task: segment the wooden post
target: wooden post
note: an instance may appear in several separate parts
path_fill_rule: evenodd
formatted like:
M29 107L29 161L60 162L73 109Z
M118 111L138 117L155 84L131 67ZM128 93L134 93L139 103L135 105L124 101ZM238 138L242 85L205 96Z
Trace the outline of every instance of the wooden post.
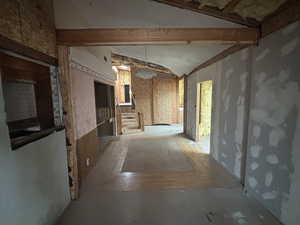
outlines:
M59 76L61 92L62 95L64 120L66 131L67 146L68 158L68 165L70 181L70 187L71 197L73 200L78 199L79 195L79 183L78 170L77 157L76 134L76 122L74 108L72 89L72 77L70 71L70 51L69 47L62 46L58 46L58 56L60 72Z

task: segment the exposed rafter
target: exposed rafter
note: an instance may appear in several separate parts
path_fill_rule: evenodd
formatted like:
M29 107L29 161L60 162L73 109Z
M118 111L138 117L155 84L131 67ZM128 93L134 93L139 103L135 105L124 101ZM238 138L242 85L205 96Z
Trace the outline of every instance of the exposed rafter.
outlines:
M242 1L240 0L231 0L222 10L223 12L228 13L234 10L234 8Z
M206 43L215 44L250 44L257 43L259 34L258 29L252 28L122 28L116 29L110 28L112 29L93 29L61 30L57 30L57 41L58 45L79 46L124 45L135 45L158 44L182 44L199 43L208 44Z
M288 0L283 4L274 12L270 15L269 15L263 20L261 28L262 36L263 37L264 37L288 25L299 20L300 20L300 1L298 0Z
M211 65L223 59L229 55L230 55L241 50L250 46L251 45L235 45L233 46L228 48L223 51L215 56L211 58L205 62L201 64L191 71L188 75L189 76L194 73Z
M214 7L204 6L202 7L199 2L195 1L172 0L171 0L151 0L153 1L169 5L176 7L194 11L203 14L215 17L221 19L225 20L250 27L259 27L259 22L254 19L249 18L245 19L238 15L239 14L230 13L226 11L223 11L219 9Z
M141 69L147 69L160 73L168 74L172 75L177 76L177 75L167 68L163 66L153 63L146 62L135 58L134 58L113 53L112 54L112 65L118 66L124 64L122 65L127 65L134 66Z

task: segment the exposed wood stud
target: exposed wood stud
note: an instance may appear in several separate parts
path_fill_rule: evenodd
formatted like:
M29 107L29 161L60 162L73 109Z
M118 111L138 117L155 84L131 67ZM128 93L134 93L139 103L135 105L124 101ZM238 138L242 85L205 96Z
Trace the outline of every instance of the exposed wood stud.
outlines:
M78 168L77 157L76 134L76 121L73 102L72 85L72 77L70 73L70 63L69 48L64 46L58 46L58 57L60 69L60 73L59 77L63 103L64 119L66 130L67 148L69 175L71 179L70 188L71 196L73 200L78 199L79 195L79 185Z
M225 20L250 27L257 27L259 26L259 22L254 19L250 19L250 18L245 19L240 16L236 14L228 13L226 13L219 9L214 7L204 6L202 8L199 2L191 1L188 2L180 0L151 0L161 3L169 5L176 7L194 11L203 14L215 17L221 19Z
M211 65L223 59L229 55L230 55L241 50L250 46L251 45L235 45L231 47L226 49L217 55L213 57L205 62L201 64L191 71L188 75L189 76L194 73Z
M257 42L258 38L258 29L254 28L150 28L146 29L138 28L121 28L119 29L81 29L57 30L57 41L59 45L74 46L97 46L121 45L135 45L158 44L188 44L193 43L236 44L240 43L247 44L252 44Z

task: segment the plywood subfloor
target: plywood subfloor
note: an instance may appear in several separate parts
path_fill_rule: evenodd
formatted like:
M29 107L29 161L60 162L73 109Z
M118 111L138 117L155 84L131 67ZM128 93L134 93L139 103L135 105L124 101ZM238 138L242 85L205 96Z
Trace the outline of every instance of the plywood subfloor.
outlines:
M169 136L162 136L180 148L192 165L192 169L188 171L170 171L164 170L152 172L147 171L141 172L122 172L123 165L131 142L137 139L142 142L151 136L151 141L153 146L162 141L160 135L155 136L147 134L137 135L123 136L118 140L113 141L103 154L94 170L90 173L81 191L81 196L79 200L72 203L61 218L57 225L113 225L117 224L128 225L226 225L248 224L255 225L280 225L274 217L254 200L249 198L244 195L238 181L228 173L208 155L203 153L188 140L182 136L173 134Z

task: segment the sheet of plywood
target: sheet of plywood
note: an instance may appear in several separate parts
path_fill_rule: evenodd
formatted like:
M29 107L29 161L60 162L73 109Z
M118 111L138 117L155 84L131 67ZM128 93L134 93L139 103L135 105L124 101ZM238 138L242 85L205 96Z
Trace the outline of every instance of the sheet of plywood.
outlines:
M152 79L144 79L133 75L132 78L132 89L135 96L136 104L136 112L140 112L143 113L144 119L144 125L152 125Z
M177 79L171 78L153 78L153 122L156 123L177 123L177 96L176 91Z

